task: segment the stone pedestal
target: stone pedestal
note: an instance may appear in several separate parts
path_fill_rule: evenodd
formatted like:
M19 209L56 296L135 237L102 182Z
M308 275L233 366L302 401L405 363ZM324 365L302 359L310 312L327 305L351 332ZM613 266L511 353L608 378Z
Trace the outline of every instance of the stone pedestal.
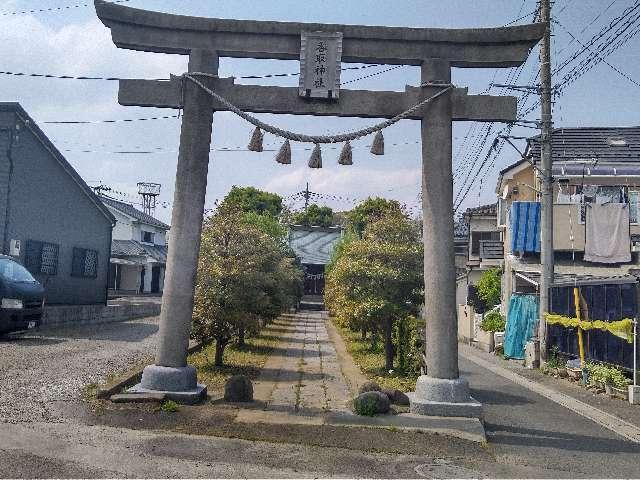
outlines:
M422 375L417 379L416 391L408 394L410 401L410 412L416 414L449 417L466 417L482 419L482 405L476 401L470 396L468 383L464 378L450 379L440 379Z
M192 404L197 402L206 397L207 390L205 385L198 384L196 370L193 366L177 367L168 367L156 365L148 365L143 371L141 382L128 390L131 393L147 393L164 394L166 398L182 403Z
M629 385L628 388L628 395L629 403L633 405L640 405L640 386Z

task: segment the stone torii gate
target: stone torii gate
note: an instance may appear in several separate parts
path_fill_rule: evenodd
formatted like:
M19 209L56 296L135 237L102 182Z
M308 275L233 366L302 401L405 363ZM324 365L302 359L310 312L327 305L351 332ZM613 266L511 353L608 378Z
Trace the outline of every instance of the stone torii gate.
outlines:
M161 53L189 55L188 71L212 74L198 78L205 86L246 112L348 117L391 118L439 92L451 83L451 67L477 68L510 67L521 65L544 32L544 24L482 29L435 29L210 19L152 12L95 0L96 11L101 20L111 31L114 43L121 48ZM427 375L419 378L416 392L410 396L413 413L459 416L479 416L481 408L470 396L467 382L459 377L458 364L453 235L452 120L512 122L516 119L516 98L468 94L466 89L455 87L407 118L421 120L425 291ZM182 108L183 113L172 217L172 231L160 321L160 341L154 365L146 366L138 391L170 391L172 397L187 401L203 394L206 387L197 384L195 370L186 363L209 160L213 113L229 109L193 82L176 76L167 81L137 80L120 80L119 103L123 105ZM353 90L340 90L339 98L317 99L301 97L298 87L236 85L233 78L217 78L219 57L259 58L300 60L302 32L342 33L342 61L357 63L415 65L421 68L421 87L406 87L405 92Z

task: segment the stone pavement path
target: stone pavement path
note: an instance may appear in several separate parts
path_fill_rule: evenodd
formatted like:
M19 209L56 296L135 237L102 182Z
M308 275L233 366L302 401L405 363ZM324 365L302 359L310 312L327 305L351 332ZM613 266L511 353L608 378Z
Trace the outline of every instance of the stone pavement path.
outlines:
M266 403L266 409L304 415L321 414L328 411L344 411L352 395L341 371L336 350L328 335L326 323L328 320L326 312L312 311L302 311L296 314L283 316L270 326L269 330L280 335L282 341L269 358L255 386L255 398Z

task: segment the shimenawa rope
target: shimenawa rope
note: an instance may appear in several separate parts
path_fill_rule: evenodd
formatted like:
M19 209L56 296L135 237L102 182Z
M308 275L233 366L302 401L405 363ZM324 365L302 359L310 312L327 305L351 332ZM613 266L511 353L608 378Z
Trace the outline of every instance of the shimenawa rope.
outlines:
M378 124L362 129L342 134L326 136L328 135L317 136L302 134L278 128L263 122L257 118L243 111L223 97L218 94L206 86L194 76L202 76L214 78L218 78L218 76L213 74L202 72L191 72L183 74L183 78L187 79L195 84L222 104L232 112L257 127L265 131L286 139L293 141L318 144L335 143L350 141L378 132L410 116L432 101L454 88L453 84L441 84L435 85L443 87L441 91L428 98L421 101L412 107L396 116Z

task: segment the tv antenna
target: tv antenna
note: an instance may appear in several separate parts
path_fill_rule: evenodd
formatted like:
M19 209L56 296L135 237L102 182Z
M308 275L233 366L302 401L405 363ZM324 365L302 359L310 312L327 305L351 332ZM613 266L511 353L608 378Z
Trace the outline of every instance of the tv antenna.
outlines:
M142 198L142 204L144 213L153 216L156 206L156 200L160 193L161 184L148 182L137 182L138 189L138 193Z

